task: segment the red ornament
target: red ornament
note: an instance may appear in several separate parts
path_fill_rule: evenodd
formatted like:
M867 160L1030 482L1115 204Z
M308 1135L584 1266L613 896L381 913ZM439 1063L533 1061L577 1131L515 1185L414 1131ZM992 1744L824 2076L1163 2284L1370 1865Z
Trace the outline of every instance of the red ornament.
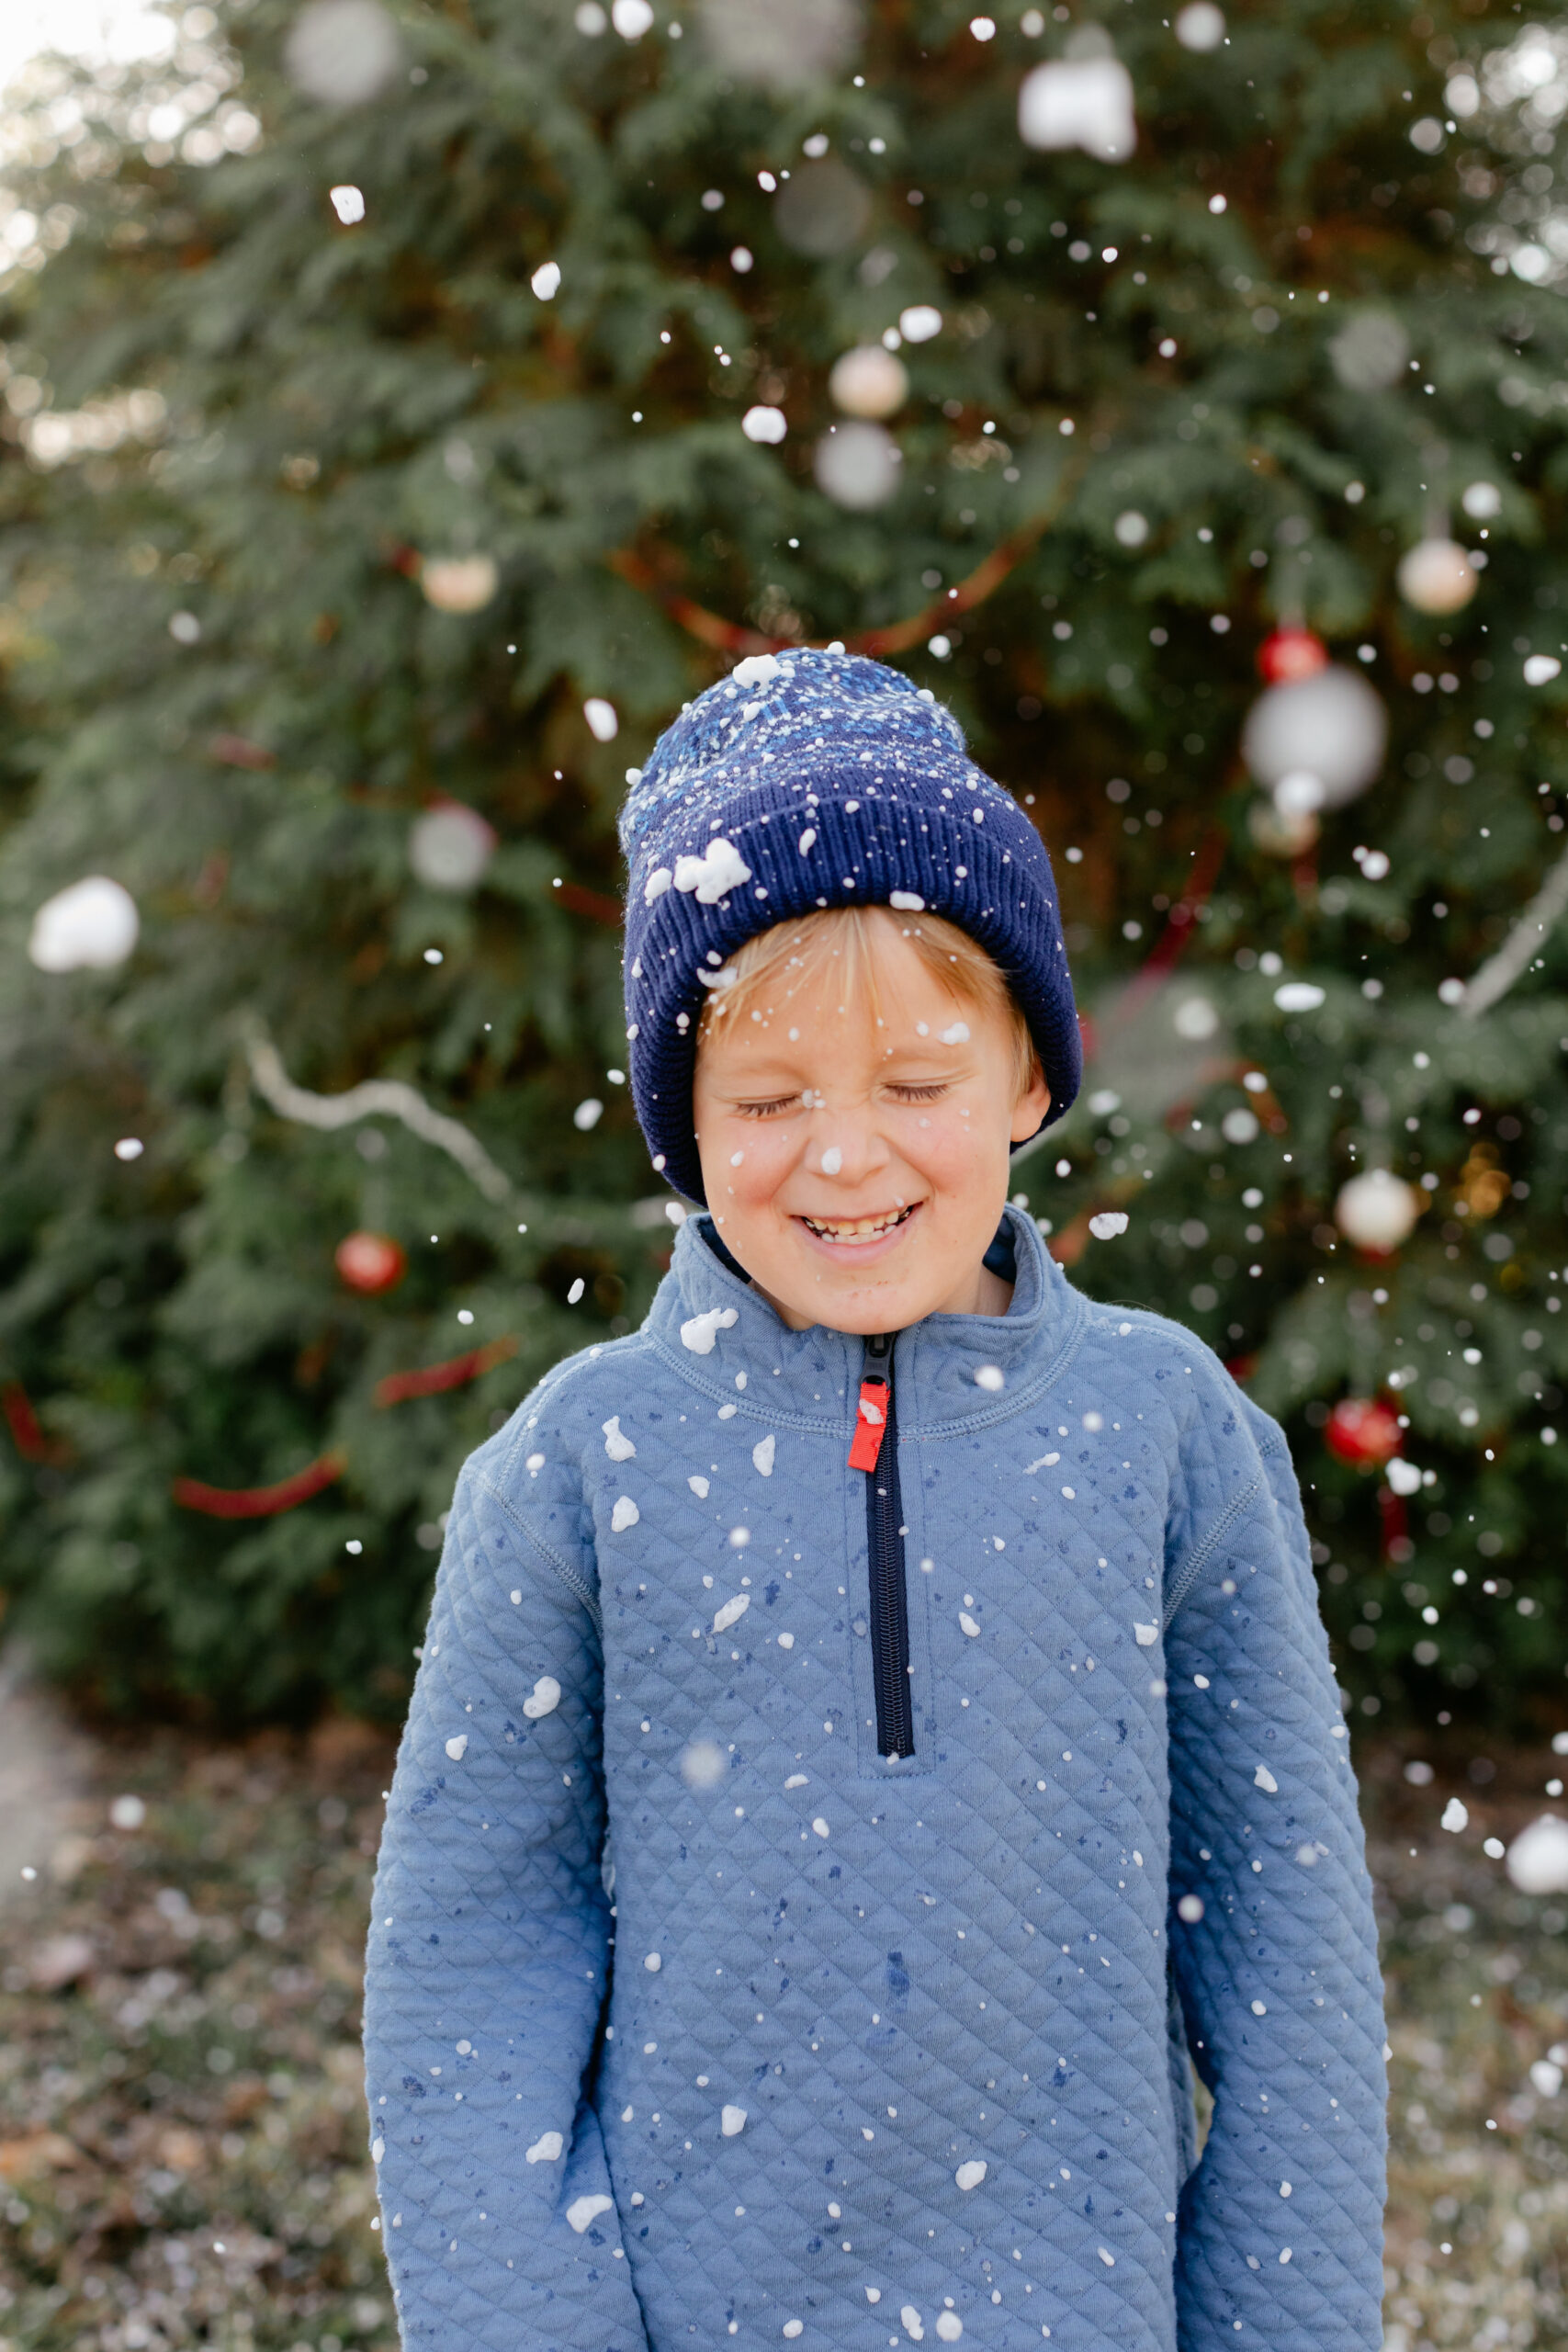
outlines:
M1306 628L1286 627L1273 631L1258 648L1256 665L1267 684L1295 683L1314 675L1328 665L1329 656L1324 641L1314 632Z
M1380 1469L1401 1450L1403 1435L1397 1415L1390 1406L1379 1399L1345 1397L1332 1408L1325 1430L1325 1443L1337 1459L1359 1470Z
M334 1262L343 1280L351 1288L366 1295L380 1295L395 1287L407 1271L406 1251L390 1237L360 1229L344 1238L334 1253Z

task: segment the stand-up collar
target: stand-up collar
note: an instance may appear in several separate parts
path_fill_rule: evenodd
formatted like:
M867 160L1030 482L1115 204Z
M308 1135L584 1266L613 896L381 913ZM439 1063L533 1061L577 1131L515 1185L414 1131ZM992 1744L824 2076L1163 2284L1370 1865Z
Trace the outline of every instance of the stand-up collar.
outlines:
M818 1325L794 1331L744 1277L728 1269L700 1229L707 1221L693 1216L677 1236L671 1267L653 1303L647 1328L670 1366L718 1406L798 1425L851 1428L864 1360L864 1340ZM1058 1375L1077 1343L1084 1305L1048 1254L1030 1216L1010 1207L1005 1212L1013 1240L1018 1279L1005 1317L934 1315L897 1335L895 1365L900 1429L911 1437L1008 1418Z

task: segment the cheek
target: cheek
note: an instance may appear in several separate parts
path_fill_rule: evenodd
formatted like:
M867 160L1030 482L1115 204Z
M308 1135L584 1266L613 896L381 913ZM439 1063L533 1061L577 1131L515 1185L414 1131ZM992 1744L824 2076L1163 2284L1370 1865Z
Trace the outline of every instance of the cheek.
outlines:
M781 1129L748 1124L731 1126L725 1136L717 1174L722 1189L738 1208L764 1207L787 1179L796 1161L799 1138Z

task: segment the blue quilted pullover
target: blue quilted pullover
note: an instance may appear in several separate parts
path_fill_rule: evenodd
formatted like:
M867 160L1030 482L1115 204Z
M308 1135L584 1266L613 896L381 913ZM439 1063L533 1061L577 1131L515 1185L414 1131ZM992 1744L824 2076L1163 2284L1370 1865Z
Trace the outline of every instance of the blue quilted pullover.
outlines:
M1095 1306L1069 1286L1025 1216L1007 1213L1017 1284L1005 1317L936 1316L897 1335L889 1352L827 1328L790 1330L689 1219L644 1329L563 1363L461 1473L379 1860L366 1991L368 2100L387 2248L410 2352L860 2352L962 2342L980 2352L1374 2352L1380 2342L1384 2049L1374 1929L1349 1760L1285 1442L1195 1339L1151 1314ZM867 1371L883 1402L883 1445L872 1470L846 1466ZM1213 2126L1197 2164L1188 2052L1215 2097Z

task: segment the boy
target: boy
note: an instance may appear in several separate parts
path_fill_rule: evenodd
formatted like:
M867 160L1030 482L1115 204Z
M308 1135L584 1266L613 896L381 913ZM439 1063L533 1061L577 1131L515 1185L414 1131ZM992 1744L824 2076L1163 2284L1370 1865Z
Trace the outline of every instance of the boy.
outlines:
M644 1330L561 1364L462 1472L388 1819L369 1950L366 2036L373 2147L405 2346L451 2352L707 2352L797 2343L807 2352L932 2344L1082 2352L1371 2352L1380 2342L1383 2041L1372 1919L1345 1738L1284 1441L1188 1332L1076 1295L1007 1195L1009 1152L1073 1100L1078 1037L1048 860L1023 812L967 761L952 718L897 673L834 650L749 660L674 722L628 797L627 1014L635 1101L659 1170L712 1214L688 1218ZM1198 2163L1188 2052L1215 2098Z

